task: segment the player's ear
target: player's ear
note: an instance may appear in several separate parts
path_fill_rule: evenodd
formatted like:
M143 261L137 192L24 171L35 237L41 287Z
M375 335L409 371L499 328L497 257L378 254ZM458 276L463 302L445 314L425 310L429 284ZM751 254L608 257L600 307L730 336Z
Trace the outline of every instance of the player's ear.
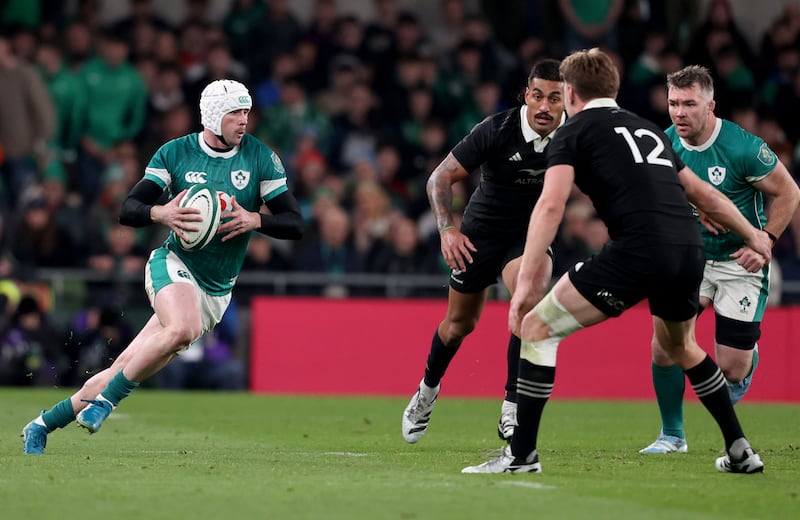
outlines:
M711 99L708 107L710 112L714 112L715 107L716 103L714 99Z

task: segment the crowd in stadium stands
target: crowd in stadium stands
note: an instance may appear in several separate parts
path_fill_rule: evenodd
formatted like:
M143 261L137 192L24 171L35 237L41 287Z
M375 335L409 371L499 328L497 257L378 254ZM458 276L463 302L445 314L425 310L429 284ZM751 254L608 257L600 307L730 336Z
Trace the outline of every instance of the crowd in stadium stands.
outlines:
M304 238L298 245L255 236L244 268L331 273L446 273L424 187L428 176L452 146L486 115L518 104L531 66L540 57L562 58L572 49L600 46L614 57L623 76L619 104L668 127L665 75L689 63L709 66L716 81L717 114L764 138L796 177L800 136L800 4L790 1L753 48L734 20L729 0L711 0L703 13L694 0L609 0L605 12L583 12L576 1L439 0L433 19L423 19L400 0L373 0L374 17L349 10L347 0L312 0L308 21L303 23L289 0L233 0L223 17L211 20L208 0L185 0L185 16L178 24L161 17L153 0L131 0L125 17L104 25L100 1L10 0L0 15L0 168L0 280L26 281L39 268L86 268L107 273L140 273L149 250L164 239L164 228L132 229L117 224L120 203L143 174L144 163L163 142L199 129L198 101L201 89L212 79L231 78L247 84L255 99L248 130L280 154L308 225ZM568 208L556 249L556 276L606 241L605 228L578 192ZM779 239L775 252L778 280L800 280L800 220ZM15 335L37 308L8 290L5 335ZM478 173L456 190L455 211L464 208ZM1 338L3 356L15 348Z

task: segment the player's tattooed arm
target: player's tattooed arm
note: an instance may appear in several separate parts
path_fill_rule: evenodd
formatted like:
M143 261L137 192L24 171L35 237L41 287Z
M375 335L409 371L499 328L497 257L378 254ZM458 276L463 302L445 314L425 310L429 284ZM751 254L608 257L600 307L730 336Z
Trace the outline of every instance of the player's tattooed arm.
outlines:
M430 205L435 216L439 233L455 227L452 215L452 185L466 178L469 174L451 152L435 169L427 181L426 189Z

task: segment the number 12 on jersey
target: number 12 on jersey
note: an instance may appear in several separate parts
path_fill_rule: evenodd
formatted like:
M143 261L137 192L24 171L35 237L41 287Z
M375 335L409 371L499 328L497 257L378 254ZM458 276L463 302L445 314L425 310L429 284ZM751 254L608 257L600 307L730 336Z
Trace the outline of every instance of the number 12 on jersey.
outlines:
M614 127L615 132L623 136L632 154L635 163L639 164L644 163L669 167L673 167L673 162L662 154L665 150L665 146L662 140L659 136L649 129L641 128L636 129L633 133L626 127ZM648 138L654 141L655 145L645 158L642 153L634 137L641 139Z

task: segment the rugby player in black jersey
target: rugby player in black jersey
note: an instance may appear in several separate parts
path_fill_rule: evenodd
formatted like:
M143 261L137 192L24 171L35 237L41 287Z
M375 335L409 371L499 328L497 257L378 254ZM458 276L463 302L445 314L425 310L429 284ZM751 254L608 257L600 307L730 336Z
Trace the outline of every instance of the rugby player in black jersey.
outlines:
M745 437L729 397L726 382L718 366L696 342L694 329L705 257L699 231L689 205L689 200L743 238L748 246L769 260L771 244L768 234L751 226L731 201L688 169L674 152L667 137L656 125L619 107L615 101L620 77L610 57L598 49L573 52L559 67L565 83L564 100L570 119L559 131L548 149L548 162L543 191L533 210L515 293L509 310L509 328L522 339L518 384L518 426L501 455L482 464L462 469L464 473L541 472L541 466L536 449L540 418L554 385L558 343L574 332L617 316L641 300L648 299L656 337L675 363L683 369L698 397L717 422L724 438L726 453L715 461L719 472L752 473L763 471L763 464ZM599 253L573 266L545 296L536 279L545 254L559 226L573 181L592 201L597 212L608 228L610 240Z
M441 379L465 337L473 331L482 313L489 289L500 278L513 295L531 211L541 192L546 164L546 148L565 117L558 60L544 59L532 66L524 94L524 105L491 115L474 127L433 171L427 183L427 193L440 232L442 256L451 270L447 313L434 333L422 381L403 413L402 434L408 443L416 443L427 430L431 413L439 392ZM508 346L508 376L498 432L501 438L510 438L516 423L516 386L520 339L512 333ZM480 169L480 180L465 210L460 230L455 226L452 215L452 185L467 178L474 171ZM542 262L534 277L539 293L543 293L552 278L552 260L547 251L542 253Z

